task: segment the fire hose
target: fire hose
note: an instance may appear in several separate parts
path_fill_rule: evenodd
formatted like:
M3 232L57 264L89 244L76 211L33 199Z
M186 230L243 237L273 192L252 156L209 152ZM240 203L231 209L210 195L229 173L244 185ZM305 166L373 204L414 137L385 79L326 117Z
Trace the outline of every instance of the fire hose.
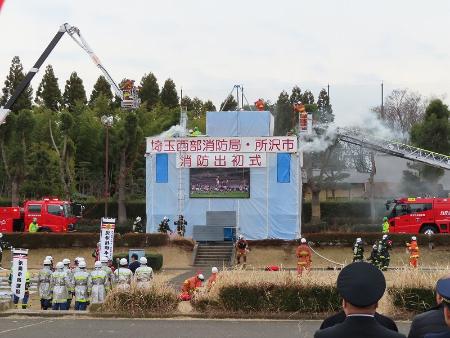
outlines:
M316 255L329 262L337 265L344 266L345 264L333 261L333 260L327 258L320 254L316 251L309 245L308 246Z

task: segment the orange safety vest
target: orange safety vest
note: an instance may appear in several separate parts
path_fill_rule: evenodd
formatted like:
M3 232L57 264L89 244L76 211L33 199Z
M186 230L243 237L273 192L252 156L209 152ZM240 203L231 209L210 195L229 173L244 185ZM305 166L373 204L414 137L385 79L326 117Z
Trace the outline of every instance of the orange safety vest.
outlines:
M183 282L182 291L182 292L191 294L198 288L202 286L202 281L201 281L196 277L198 276L195 276L188 279L187 279Z
M419 248L417 242L418 241L411 241L411 243L407 243L407 247L410 254L410 258L419 258Z
M305 265L310 263L311 261L311 251L307 244L302 244L298 246L296 250L296 255L298 258L298 264Z

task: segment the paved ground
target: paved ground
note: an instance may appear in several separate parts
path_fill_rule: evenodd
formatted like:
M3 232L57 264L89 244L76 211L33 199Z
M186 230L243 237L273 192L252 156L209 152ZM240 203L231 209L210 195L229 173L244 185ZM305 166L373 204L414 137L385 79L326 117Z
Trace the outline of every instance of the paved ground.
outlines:
M269 338L290 338L294 337L303 338L313 337L314 332L321 323L317 321L276 321L254 320L186 320L171 319L165 320L133 320L111 319L76 319L24 318L0 318L0 337L67 338L79 337L88 338L144 337L173 338L177 337L184 338L220 338L224 337ZM398 323L402 333L408 333L409 323Z

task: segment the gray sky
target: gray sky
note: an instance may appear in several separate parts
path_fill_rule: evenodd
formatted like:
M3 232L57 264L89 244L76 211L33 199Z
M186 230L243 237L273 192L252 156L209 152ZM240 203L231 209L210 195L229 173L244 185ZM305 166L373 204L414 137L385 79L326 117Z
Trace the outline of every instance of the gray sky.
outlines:
M363 120L370 107L380 103L380 81L385 81L385 94L395 88L406 87L428 96L447 96L450 92L450 44L448 39L450 12L450 2L446 0L382 0L376 1L354 0L277 1L255 0L227 1L205 0L125 1L107 0L6 0L0 18L1 45L0 52L0 80L2 86L13 56L19 55L27 71L32 66L56 32L60 24L67 22L78 27L116 81L126 77L139 80L144 73L154 72L161 84L170 76L186 95L211 99L218 105L226 96L234 84L243 84L250 102L262 97L275 101L281 90L289 90L295 85L312 90L315 96L329 82L332 102L338 123L343 125ZM89 92L100 74L87 55L66 35L56 48L31 84L36 91L46 64L52 63L63 91L65 82L72 71L77 71Z

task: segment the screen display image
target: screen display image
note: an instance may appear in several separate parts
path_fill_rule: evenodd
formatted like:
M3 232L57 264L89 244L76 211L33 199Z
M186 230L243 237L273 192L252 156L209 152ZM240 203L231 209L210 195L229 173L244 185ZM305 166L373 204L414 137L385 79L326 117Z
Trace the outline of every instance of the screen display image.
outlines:
M190 198L250 198L250 168L197 168L193 169L190 169Z

